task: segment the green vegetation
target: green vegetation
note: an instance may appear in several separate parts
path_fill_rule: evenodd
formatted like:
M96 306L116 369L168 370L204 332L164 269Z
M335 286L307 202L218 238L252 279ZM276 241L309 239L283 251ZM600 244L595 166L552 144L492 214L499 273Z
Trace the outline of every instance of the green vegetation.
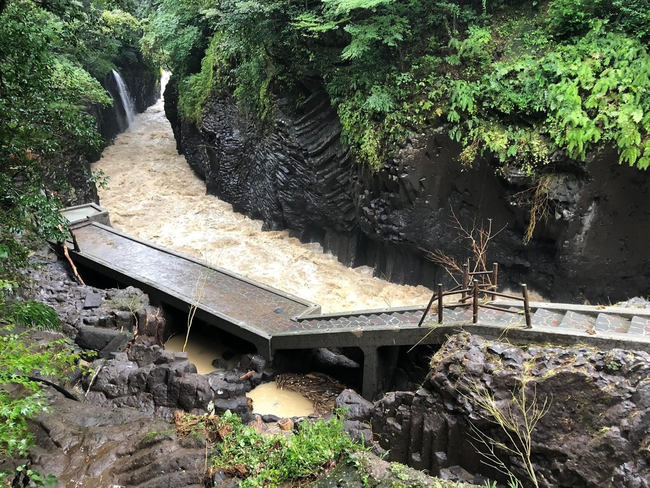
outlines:
M32 436L28 430L28 420L35 414L46 409L46 401L41 391L42 384L27 378L37 372L43 376L58 378L63 377L63 373L75 363L78 357L72 353L67 343L61 340L42 345L34 344L31 340L28 332L17 333L13 331L13 326L0 317L0 323L5 323L0 332L0 404L0 455L24 455L32 440Z
M22 328L34 328L44 330L61 331L61 324L57 312L51 307L40 302L32 300L26 301L17 301L11 304L7 309L7 315L10 321Z
M100 82L111 70L146 63L141 54L140 41L142 25L136 3L129 0L83 0L71 2L63 0L0 0L0 456L24 455L31 439L26 425L31 416L47 407L40 383L27 378L36 374L57 378L78 359L63 341L40 345L32 343L31 331L18 332L16 327L59 330L61 326L56 311L40 302L16 300L14 296L24 278L22 271L33 248L41 246L44 238L61 243L68 235L58 209L62 204L74 199L74 191L67 183L68 160L82 159L96 153L104 142L97 131L96 108L112 103ZM18 475L39 486L52 481L23 465Z
M79 356L73 353L69 344L64 339L40 344L32 340L31 329L50 330L61 330L60 320L55 310L48 306L35 301L16 301L8 305L5 294L9 289L0 289L0 456L24 455L32 440L32 436L28 430L28 421L35 414L46 409L46 401L41 391L42 384L28 377L35 374L56 379L64 378L65 374L77 361ZM34 481L39 477L38 473L30 473ZM20 327L24 330L19 332L16 327Z
M650 164L650 56L645 45L650 37L650 2L646 0L493 0L331 0L320 2L289 2L282 0L158 0L159 9L150 11L145 46L174 71L179 90L181 114L196 122L209 95L232 95L242 109L266 123L274 107L272 93L294 92L299 102L308 85L321 84L337 109L343 128L342 139L353 147L359 159L377 169L409 134L444 125L453 139L463 144L462 162L470 164L478 158L491 157L499 169L519 171L535 177L551 171L559 149L578 167L590 150L607 143L618 149L620 162L645 170Z
M66 180L66 171L56 165L65 164L66 156L74 157L95 154L103 143L97 131L97 121L92 114L93 107L113 103L98 81L119 66L126 67L143 60L139 45L142 33L141 22L133 15L137 12L133 3L104 0L71 2L60 1L7 0L0 2L0 288L6 292L14 289L20 276L19 269L26 264L29 244L38 239L64 240L67 235L57 210L62 202L74 195Z
M227 412L222 416L218 417L208 415L200 417L179 413L176 417L177 430L180 436L198 432L204 435L212 443L213 453L209 460L211 472L223 470L226 474L244 479L239 486L246 487L279 486L287 482L309 481L341 461L346 462L350 454L361 449L344 433L342 420L335 418L328 421L304 422L289 436L260 434L251 427L244 426L238 416Z

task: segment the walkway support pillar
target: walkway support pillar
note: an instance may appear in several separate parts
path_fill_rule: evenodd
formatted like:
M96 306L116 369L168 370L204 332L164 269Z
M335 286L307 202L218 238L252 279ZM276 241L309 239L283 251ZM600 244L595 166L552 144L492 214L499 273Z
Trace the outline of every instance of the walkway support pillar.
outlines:
M364 353L362 386L362 395L366 400L373 401L373 398L377 391L378 385L380 382L380 377L378 355L377 347L362 347L363 355Z
M380 349L373 346L362 346L360 348L364 354L362 386L362 396L369 401L373 401L377 395L387 387L387 383L391 381L397 364L397 360L399 356L399 346L385 346Z

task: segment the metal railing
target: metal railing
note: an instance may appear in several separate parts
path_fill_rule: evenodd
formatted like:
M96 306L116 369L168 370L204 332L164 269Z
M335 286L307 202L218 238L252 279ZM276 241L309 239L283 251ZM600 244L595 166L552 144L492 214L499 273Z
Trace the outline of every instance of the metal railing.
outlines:
M433 304L437 300L437 315L439 324L443 323L444 312L443 299L447 296L460 294L462 296L457 303L450 304L451 308L472 307L472 320L474 324L478 323L479 307L509 313L518 314L519 310L512 310L480 302L480 296L488 295L492 301L499 297L522 301L526 324L526 328L532 328L532 323L527 285L522 283L522 296L513 295L497 292L498 264L494 262L492 270L470 272L467 264L463 265L462 284L444 292L442 284L438 284L437 289L433 294L418 323L418 327L422 325ZM477 277L488 277L487 282L479 283Z

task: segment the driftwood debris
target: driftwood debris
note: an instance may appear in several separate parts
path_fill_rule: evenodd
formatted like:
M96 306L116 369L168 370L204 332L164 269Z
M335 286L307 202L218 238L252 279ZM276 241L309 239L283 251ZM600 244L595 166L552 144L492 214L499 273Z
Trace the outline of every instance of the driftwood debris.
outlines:
M63 252L71 267L74 275L80 284L85 286L84 282L80 276L77 269L70 256L68 250L66 242L62 243Z

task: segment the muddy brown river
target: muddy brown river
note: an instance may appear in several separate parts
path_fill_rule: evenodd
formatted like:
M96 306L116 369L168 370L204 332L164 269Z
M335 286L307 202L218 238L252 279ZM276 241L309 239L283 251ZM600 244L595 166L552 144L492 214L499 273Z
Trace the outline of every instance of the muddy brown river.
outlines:
M106 149L101 160L93 165L93 171L102 170L109 178L108 186L99 190L101 204L109 211L112 224L117 229L154 243L206 261L244 276L320 304L324 312L366 309L427 303L431 292L425 287L399 286L374 277L369 267L347 268L331 255L322 253L319 244L304 244L284 231L261 232L262 222L234 212L232 206L205 192L205 185L190 169L183 156L177 154L174 137L165 115L162 100L137 116L130 128L116 138L115 143Z
M324 312L330 312L424 304L430 299L431 291L424 287L399 286L372 276L372 269L367 267L351 268L343 266L334 256L323 253L319 244L304 244L284 231L261 232L262 222L234 212L232 206L206 193L204 183L191 170L183 157L177 153L175 142L161 99L144 113L137 115L128 130L117 137L114 144L106 148L100 161L92 165L93 171L101 170L109 179L107 187L99 189L101 204L109 211L112 225L117 229L151 242L177 251L319 304ZM191 361L199 366L200 372L210 372L213 359L220 357L221 351L218 344L207 348L205 337L190 337L188 352ZM255 401L256 411L286 416L285 400L274 392L262 391ZM169 349L180 350L183 341L178 336L169 343ZM292 405L299 401L295 397L286 401Z

